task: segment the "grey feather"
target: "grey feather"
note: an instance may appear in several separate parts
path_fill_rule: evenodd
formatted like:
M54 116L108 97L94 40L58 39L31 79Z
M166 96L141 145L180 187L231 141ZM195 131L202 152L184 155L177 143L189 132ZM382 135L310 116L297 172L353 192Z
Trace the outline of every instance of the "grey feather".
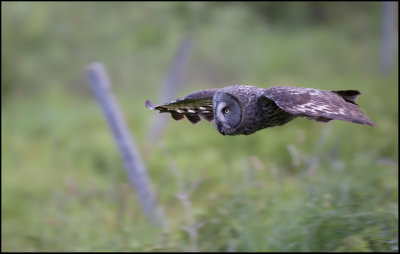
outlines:
M360 94L359 91L352 90L344 91L335 91L321 90L309 88L289 87L272 87L264 91L264 96L272 100L282 109L292 114L311 118L312 120L323 121L330 119L347 121L374 126L375 125L361 110L355 103L356 96Z

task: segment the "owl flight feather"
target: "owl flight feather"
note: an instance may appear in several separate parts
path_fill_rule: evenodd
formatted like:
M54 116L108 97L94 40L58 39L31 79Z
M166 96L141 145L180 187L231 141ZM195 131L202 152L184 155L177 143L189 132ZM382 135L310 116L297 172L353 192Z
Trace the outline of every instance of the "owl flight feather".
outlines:
M236 85L217 89L209 89L197 91L174 101L159 105L154 105L151 101L146 100L145 106L152 110L158 110L160 113L169 112L174 120L180 120L185 117L194 124L200 122L202 117L208 121L212 121L219 132L224 135L228 135L251 134L259 130L264 128L282 125L298 117L302 117L321 122L327 122L333 120L340 120L373 126L376 126L361 110L356 103L357 96L361 94L358 90L347 90L333 91L308 88L280 86L266 89L253 86Z

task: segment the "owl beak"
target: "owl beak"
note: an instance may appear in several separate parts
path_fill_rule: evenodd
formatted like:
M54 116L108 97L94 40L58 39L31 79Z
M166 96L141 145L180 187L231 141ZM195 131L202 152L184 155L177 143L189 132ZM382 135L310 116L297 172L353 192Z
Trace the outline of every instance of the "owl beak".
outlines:
M225 135L225 133L222 129L222 126L221 121L220 123L217 119L216 121L217 129L222 135Z

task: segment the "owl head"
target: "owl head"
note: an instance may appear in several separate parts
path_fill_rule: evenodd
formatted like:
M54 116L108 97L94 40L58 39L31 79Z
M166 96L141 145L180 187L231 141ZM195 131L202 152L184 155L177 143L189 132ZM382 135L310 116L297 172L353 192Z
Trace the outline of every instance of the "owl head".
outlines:
M214 124L217 130L223 135L233 133L241 122L242 118L242 107L237 98L231 94L225 92L221 92L215 94L213 98L214 120Z
M213 99L214 125L219 132L224 135L236 135L242 132L249 124L252 125L251 121L254 121L256 111L256 98L261 89L251 86L236 85L220 89L214 94Z

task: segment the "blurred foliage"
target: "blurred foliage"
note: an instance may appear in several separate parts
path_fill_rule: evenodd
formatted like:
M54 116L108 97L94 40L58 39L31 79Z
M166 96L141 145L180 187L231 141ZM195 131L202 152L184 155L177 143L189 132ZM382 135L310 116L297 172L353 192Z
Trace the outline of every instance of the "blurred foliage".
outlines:
M105 2L89 3L2 2L2 251L182 251L196 249L207 251L398 251L398 71L398 48L394 48L393 73L384 76L379 70L379 53L381 30L381 4L377 2L267 2L263 3L187 2ZM359 89L363 93L358 102L361 107L377 124L376 128L338 121L326 124L300 119L281 127L263 130L249 136L225 137L217 133L211 124L168 121L163 137L154 144L148 144L147 129L155 114L143 106L146 98L156 101L179 42L188 34L192 35L194 43L183 86L175 98L196 90L240 83L260 86L289 85L327 89ZM146 221L130 186L116 147L98 106L85 79L84 68L93 61L102 61L107 67L115 93L142 154L166 217L166 227L159 228ZM189 226L184 215L187 211L175 196L181 186L191 186L198 183L191 198L192 214L197 224ZM168 159L172 160L183 176L179 179L172 173ZM193 242L184 226L196 227L197 237Z

